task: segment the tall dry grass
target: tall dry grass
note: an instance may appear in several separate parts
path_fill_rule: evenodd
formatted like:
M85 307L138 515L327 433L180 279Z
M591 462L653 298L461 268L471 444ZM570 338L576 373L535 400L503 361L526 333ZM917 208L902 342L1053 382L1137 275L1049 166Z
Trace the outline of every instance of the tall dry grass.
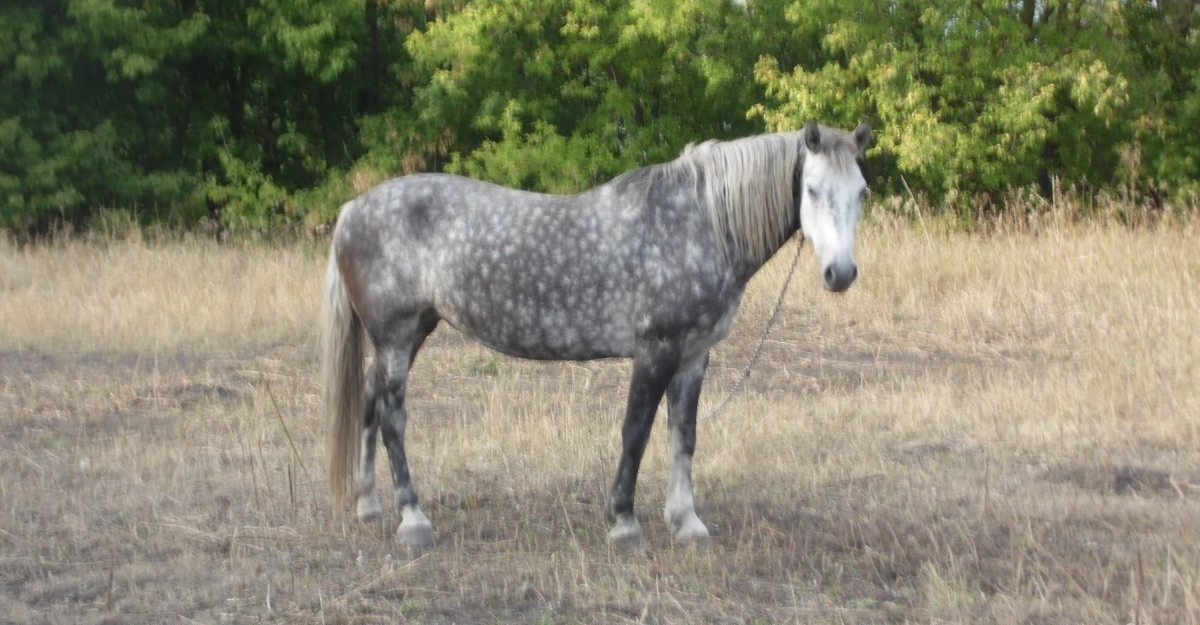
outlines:
M0 241L0 329L0 346L71 352L94 350L144 351L185 349L202 350L269 343L306 337L314 322L322 273L318 267L324 251L315 245L223 245L204 239L149 240L136 232L122 239L104 242L70 239L46 245L19 247L8 241Z
M312 350L323 259L317 248L129 241L0 248L0 443L0 538L1 620L161 622L661 622L1200 623L1200 232L1196 225L1121 226L1065 223L998 227L985 236L876 220L860 233L861 280L842 297L821 291L814 261L806 255L758 367L724 414L700 424L696 471L698 511L715 533L708 549L673 549L661 517L667 470L665 428L657 428L640 478L638 509L653 547L632 560L608 551L601 509L614 464L628 363L538 363L499 357L443 327L417 360L410 390L409 453L417 486L438 534L439 547L415 558L396 549L387 527L363 527L326 508L318 463L323 442ZM751 353L792 257L789 246L753 281L733 334L715 351L701 411L719 400Z

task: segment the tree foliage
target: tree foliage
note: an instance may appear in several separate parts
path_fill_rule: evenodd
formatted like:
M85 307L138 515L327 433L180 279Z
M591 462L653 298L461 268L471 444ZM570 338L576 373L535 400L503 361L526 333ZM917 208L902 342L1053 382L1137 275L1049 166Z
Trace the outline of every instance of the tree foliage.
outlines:
M788 127L809 116L849 124L863 118L878 122L878 150L892 172L936 196L953 200L1030 184L1049 185L1052 178L1104 188L1126 181L1168 192L1192 191L1197 177L1195 152L1196 126L1188 123L1196 93L1200 43L1195 2L986 0L970 3L947 0L821 1L792 5L787 18L804 32L817 34L821 44L815 61L788 67L766 53L755 66L758 79L767 87L768 101L753 109L774 127ZM1151 163L1150 169L1138 169L1138 162Z
M575 192L632 167L673 158L686 143L798 126L811 118L848 128L865 119L876 125L877 189L910 187L960 209L1011 188L1062 181L1101 190L1123 185L1167 196L1195 193L1200 172L1200 18L1196 0L922 0L628 0L222 0L10 0L0 5L0 227L23 233L44 231L58 222L84 224L101 209L124 209L140 217L192 224L213 219L227 227L252 229L328 222L342 201L385 177L415 171L452 171L534 190Z

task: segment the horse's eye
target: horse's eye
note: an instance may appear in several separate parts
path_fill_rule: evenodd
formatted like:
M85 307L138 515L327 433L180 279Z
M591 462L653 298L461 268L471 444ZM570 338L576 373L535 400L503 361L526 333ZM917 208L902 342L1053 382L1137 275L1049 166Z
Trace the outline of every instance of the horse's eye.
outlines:
M806 189L808 195L814 199L816 198L816 193L812 186L807 186Z

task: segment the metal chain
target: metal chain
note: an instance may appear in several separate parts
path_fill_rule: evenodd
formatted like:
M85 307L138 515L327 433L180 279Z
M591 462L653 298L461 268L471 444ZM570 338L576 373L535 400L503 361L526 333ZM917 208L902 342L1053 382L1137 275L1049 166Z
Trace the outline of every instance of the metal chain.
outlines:
M793 258L787 275L784 281L777 299L760 337L757 345L749 361L742 370L739 378L717 405L702 416L700 421L706 421L720 415L732 398L744 385L749 378L752 369L761 355L764 345L777 318L783 302L785 295L792 280L802 251L804 241L801 236L796 246L796 252Z

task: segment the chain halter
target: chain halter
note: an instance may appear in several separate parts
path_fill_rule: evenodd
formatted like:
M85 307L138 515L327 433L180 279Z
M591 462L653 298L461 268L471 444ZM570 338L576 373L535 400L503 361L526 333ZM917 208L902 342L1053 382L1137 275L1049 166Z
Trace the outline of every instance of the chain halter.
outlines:
M726 393L719 403L701 417L699 421L707 421L720 415L735 394L741 390L761 355L765 343L776 321L786 293L795 273L803 246L804 239L801 234L796 247L796 252L793 258L788 272L776 301L749 361L741 371L738 379Z

